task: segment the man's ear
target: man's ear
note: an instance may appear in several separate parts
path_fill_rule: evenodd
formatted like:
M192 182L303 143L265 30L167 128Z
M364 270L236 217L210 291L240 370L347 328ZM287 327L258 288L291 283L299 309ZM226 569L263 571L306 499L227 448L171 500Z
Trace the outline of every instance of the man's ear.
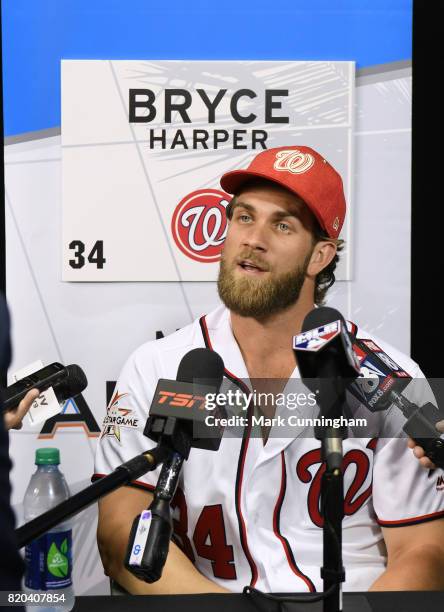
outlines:
M337 246L333 242L327 241L318 241L314 247L307 270L307 274L314 277L318 275L322 270L328 266L335 256L337 252Z

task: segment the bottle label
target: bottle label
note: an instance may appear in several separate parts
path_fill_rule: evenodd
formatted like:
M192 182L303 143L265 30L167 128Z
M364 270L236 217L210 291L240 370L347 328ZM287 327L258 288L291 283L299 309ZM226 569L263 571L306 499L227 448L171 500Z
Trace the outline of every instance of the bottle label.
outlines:
M25 583L26 587L36 590L44 590L61 589L70 586L72 583L71 575L72 569L72 530L67 530L58 532L50 532L26 546L25 553L26 568Z

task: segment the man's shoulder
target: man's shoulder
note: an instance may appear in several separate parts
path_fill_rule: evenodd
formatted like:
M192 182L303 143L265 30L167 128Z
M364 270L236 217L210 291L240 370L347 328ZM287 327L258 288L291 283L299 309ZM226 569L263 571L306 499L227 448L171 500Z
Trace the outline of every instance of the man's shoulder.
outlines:
M199 317L190 323L170 334L162 338L146 342L138 347L130 356L127 362L136 365L136 367L143 367L149 365L157 365L159 368L159 376L175 376L180 361L187 352L195 348L205 347L204 330L205 326L211 326L215 325L221 314L222 307L218 307L207 314ZM174 375L169 372L173 371Z
M203 345L202 333L200 332L199 318L170 334L159 339L148 341L136 348L130 356L130 359L137 362L163 357L171 353L184 353L192 348Z

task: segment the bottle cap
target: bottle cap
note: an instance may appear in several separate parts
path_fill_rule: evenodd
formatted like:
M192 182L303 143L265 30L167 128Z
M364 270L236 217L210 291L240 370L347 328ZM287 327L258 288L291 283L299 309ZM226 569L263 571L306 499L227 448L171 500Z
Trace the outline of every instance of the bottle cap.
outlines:
M54 448L48 447L50 448L40 448L36 450L35 459L35 465L56 465L60 464L60 452L58 448Z

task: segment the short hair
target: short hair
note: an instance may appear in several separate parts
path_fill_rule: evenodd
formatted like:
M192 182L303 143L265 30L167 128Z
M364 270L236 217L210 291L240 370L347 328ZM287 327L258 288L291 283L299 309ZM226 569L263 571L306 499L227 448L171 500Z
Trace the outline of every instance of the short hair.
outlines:
M315 280L314 303L319 306L324 305L327 292L333 285L336 280L335 273L337 265L340 260L340 254L346 245L344 239L336 239L329 237L321 227L316 217L312 214L313 220L313 229L312 234L313 242L313 246L321 241L327 241L335 244L337 248L336 254L328 265L318 273ZM297 195L276 183L257 177L249 180L241 186L226 207L226 215L229 221L232 219L234 209L237 203L237 198L241 192L248 188L263 185L273 185L287 191L293 195ZM310 210L310 208L302 198L298 199Z

